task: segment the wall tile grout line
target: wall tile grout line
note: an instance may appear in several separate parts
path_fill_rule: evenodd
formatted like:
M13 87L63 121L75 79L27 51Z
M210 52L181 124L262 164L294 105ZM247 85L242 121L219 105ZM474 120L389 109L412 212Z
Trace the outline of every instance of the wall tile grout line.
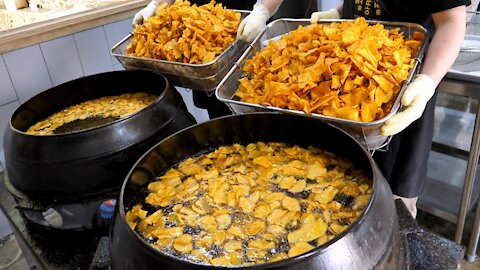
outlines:
M18 100L19 99L8 102L4 104L1 104L0 107L2 107L10 104L16 102L21 102Z
M18 94L10 74L10 70L9 72L8 67L6 63L4 57L3 59L3 55L0 55L0 57L5 65L6 70L10 81L15 93L15 95L17 99L18 100L14 100L16 101L20 101ZM8 105L7 104L14 102L14 101L12 101L5 104L1 105L0 106Z
M113 60L113 57L110 52L111 48L109 48L108 39L106 32L105 27L106 26L102 25L102 29L107 43L108 53L110 57L109 57L112 64L112 68L114 71L115 65L115 64Z
M81 69L82 69L83 77L85 77L85 71L83 65L82 60L80 56L80 52L78 48L77 41L76 43L75 35L72 35L73 40L76 50L78 56Z
M50 71L47 64L42 48L39 43L38 45L42 56L43 62L44 60L45 67L47 70L48 75L50 79L51 84L52 86L54 85L52 77L50 73Z

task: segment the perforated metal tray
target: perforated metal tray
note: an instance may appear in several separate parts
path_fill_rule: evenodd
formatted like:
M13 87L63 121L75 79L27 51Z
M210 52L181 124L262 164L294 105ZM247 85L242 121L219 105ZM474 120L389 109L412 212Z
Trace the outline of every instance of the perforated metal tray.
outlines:
M192 64L155 59L131 56L126 55L126 48L131 42L133 34L129 34L111 49L111 54L116 57L125 69L142 69L159 72L166 76L173 85L199 91L212 92L233 65L235 61L239 58L247 47L248 43L238 40L234 41L224 52L215 58L212 62L204 64ZM249 11L235 10L237 12L241 13L242 18L249 14Z
M265 106L239 101L234 99L234 95L239 87L239 79L245 76L242 69L246 60L251 59L254 55L268 44L266 41L272 39L277 39L282 35L286 34L298 28L298 26L306 26L310 24L310 21L305 19L280 19L274 21L267 25L257 38L250 44L242 56L236 62L222 81L218 85L215 92L217 99L226 103L234 113L244 113L256 111L275 111L286 113L295 114L318 119L332 124L341 128L349 133L362 143L369 150L375 150L384 147L389 141L389 137L381 136L380 131L381 125L400 110L401 105L400 101L406 87L420 67L421 61L423 59L426 42L422 43L421 47L418 51L418 55L413 56L415 60L414 66L410 72L408 77L404 82L389 114L383 118L372 122L362 122L327 116L315 113L309 114L302 111L286 109L270 106ZM371 24L382 23L387 29L398 28L404 33L405 38L409 38L416 32L422 32L425 36L425 40L428 40L428 34L425 28L418 24L397 22L371 21L366 21ZM318 23L329 24L333 22L339 22L347 20L323 20Z

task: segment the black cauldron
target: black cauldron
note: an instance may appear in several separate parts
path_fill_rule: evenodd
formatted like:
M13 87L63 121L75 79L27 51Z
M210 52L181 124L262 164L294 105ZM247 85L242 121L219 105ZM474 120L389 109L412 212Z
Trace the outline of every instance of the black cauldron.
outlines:
M194 119L189 113L180 95L169 83L163 75L146 71L115 71L84 77L56 86L37 95L20 106L13 114L4 136L4 142L6 169L10 181L14 188L31 199L55 202L71 202L93 197L107 190L118 190L129 170L142 154L162 139L175 132L196 123ZM37 122L69 106L93 99L133 92L144 92L154 94L159 96L154 103L132 115L97 127L55 135L32 135L24 133L28 128Z
M128 226L125 216L126 212L139 195L153 178L188 157L225 145L262 141L267 142L283 142L304 147L313 146L329 151L341 157L351 160L356 166L364 169L373 179L373 191L369 204L361 216L346 230L333 240L302 255L276 262L240 268L253 269L388 269L401 269L403 262L401 255L399 229L393 198L390 188L367 151L348 134L335 127L313 119L294 115L271 113L254 113L223 117L190 127L168 137L151 149L133 166L123 185L117 205L117 211L111 228L110 243L112 265L113 269L162 269L166 270L199 269L230 269L232 268L198 264L185 261L163 253L153 248Z

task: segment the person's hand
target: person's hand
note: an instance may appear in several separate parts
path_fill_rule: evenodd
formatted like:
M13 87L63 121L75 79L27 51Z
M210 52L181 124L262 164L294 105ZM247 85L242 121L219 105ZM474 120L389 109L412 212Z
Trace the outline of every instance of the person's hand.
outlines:
M132 22L132 26L135 27L142 24L147 18L155 14L156 10L161 3L166 2L161 0L160 1L154 0L152 0L147 6L136 13L133 18Z
M387 136L394 135L402 131L412 123L421 117L429 100L431 99L435 92L436 84L430 77L424 74L419 74L414 79L407 87L401 100L402 105L404 106L404 110L398 113L385 122L381 129L382 135Z
M340 19L341 17L337 9L332 8L331 10L320 12L316 12L312 13L310 20L311 24L316 23L321 19Z
M247 42L251 42L263 29L266 25L266 21L270 18L270 13L266 7L260 3L256 3L251 13L244 19L243 19L238 28L237 33L237 38L243 40Z

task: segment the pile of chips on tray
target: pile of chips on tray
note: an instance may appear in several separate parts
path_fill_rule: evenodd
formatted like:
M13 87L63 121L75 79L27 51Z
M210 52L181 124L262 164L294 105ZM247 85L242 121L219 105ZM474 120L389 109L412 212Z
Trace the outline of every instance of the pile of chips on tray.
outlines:
M236 38L237 29L240 23L240 18L241 14L232 10L225 9L221 4L217 4L213 1L208 4L197 6L196 4L192 5L189 1L177 0L174 4L170 5L164 3L158 7L155 15L147 19L144 24L136 27L133 33L133 38L126 50L128 55L133 56L165 60L175 62L179 62L193 64L202 64L211 62L227 48Z
M299 28L283 36L276 42L271 40L267 46L255 54L253 58L246 61L243 68L245 75L240 81L240 85L235 95L244 102L301 111L357 121L368 122L380 119L389 113L405 79L414 65L414 61L425 37L422 33L416 32L407 40L399 28L388 29L382 24L368 24L363 17L352 21L333 22L329 24L314 24Z

